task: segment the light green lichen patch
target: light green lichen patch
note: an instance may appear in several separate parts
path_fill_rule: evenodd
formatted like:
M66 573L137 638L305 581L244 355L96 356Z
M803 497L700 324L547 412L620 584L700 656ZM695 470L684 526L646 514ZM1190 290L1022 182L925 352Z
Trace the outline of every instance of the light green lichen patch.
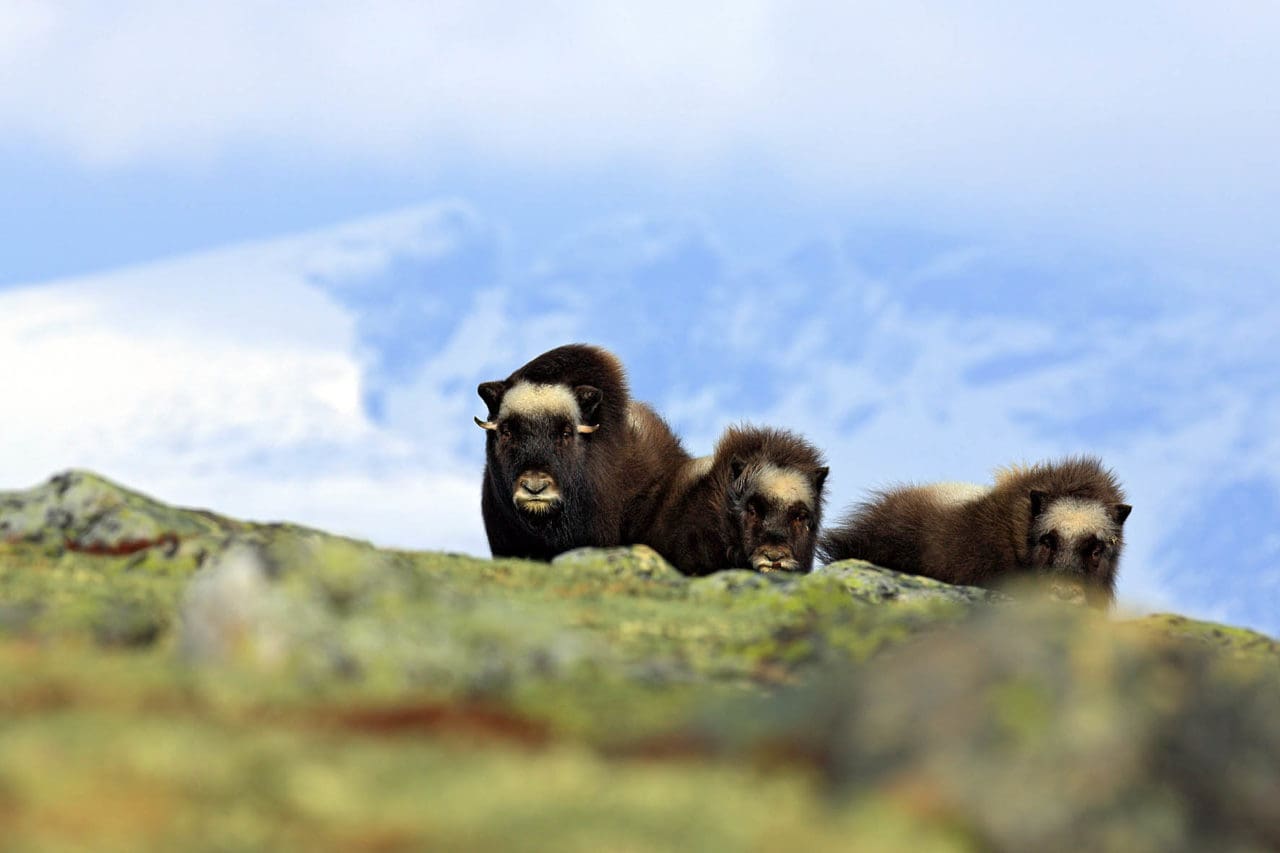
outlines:
M1131 620L1131 624L1139 629L1190 641L1218 651L1224 655L1249 661L1268 662L1280 665L1280 641L1255 631L1221 624L1195 620L1173 614L1154 614L1142 618Z
M63 551L51 555L42 544L19 542L0 546L0 633L33 636L74 634L92 636L105 645L143 646L157 641L170 631L189 572L154 571L134 565L132 558L100 558Z
M91 472L72 470L56 476L44 484L28 490L0 492L0 539L32 541L87 550L109 550L128 543L158 542L168 536L184 539L193 537L222 536L246 526L215 514L171 507L115 484Z
M819 572L825 575L838 578L855 598L873 604L908 601L934 601L976 603L1005 600L1005 596L981 588L956 586L922 576L908 575L882 568L861 560L845 560L822 567Z

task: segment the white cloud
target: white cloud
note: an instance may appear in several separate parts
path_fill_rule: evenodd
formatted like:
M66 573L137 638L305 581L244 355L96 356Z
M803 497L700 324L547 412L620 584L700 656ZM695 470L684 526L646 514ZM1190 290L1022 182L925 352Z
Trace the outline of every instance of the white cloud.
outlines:
M670 12L634 4L552 4L533 12L501 3L317 3L302 7L240 3L181 5L139 3L107 9L85 4L61 7L54 25L32 35L37 46L11 52L9 68L29 85L7 89L0 102L9 121L74 151L91 162L119 163L151 158L187 160L236 144L309 142L342 154L435 158L440 144L463 144L501 155L548 157L626 143L640 125L654 125L633 150L658 139L695 148L731 114L745 115L752 95L743 87L761 75L763 6L749 1L691 7L673 27Z
M443 3L177 4L145 3L36 5L18 0L0 5L0 73L15 84L0 86L0 120L8 134L50 144L96 167L165 163L179 169L244 150L367 163L402 174L439 174L461 163L483 169L633 172L712 189L735 175L776 176L793 193L967 221L976 213L1029 227L1092 229L1092 233L1239 248L1266 244L1260 213L1273 212L1280 181L1272 156L1280 144L1280 115L1271 89L1280 67L1280 8L1263 2L1035 5L915 2L837 4L767 0L703 3L550 3L533 8L494 2Z
M54 37L53 29L57 18L54 10L50 5L25 2L21 0L6 0L0 3L0 70L7 64L14 64L23 59L33 50L41 47Z

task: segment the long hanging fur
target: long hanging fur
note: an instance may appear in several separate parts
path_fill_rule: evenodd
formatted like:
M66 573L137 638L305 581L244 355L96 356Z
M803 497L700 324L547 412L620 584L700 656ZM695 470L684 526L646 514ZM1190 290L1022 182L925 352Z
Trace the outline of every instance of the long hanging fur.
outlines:
M726 429L712 456L688 460L673 477L641 542L651 545L685 574L704 575L721 569L754 567L760 570L810 571L824 502L824 485L828 471L818 450L802 438L788 431L743 426Z
M989 586L1019 575L1051 575L1079 582L1089 603L1103 608L1112 604L1119 558L1123 548L1122 526L1131 509L1114 474L1093 457L1081 456L1024 467L1010 467L999 472L993 487L948 484L897 487L875 493L871 499L853 508L840 523L823 534L818 549L824 562L856 558L899 571L926 576L954 584Z
M555 348L533 359L504 380L482 383L477 390L488 407L488 420L479 423L487 432L481 507L492 555L548 560L563 551L582 546L615 546L634 539L632 514L646 512L645 501L653 499L668 474L690 458L666 423L646 405L631 399L622 365L612 353L598 347L576 344ZM533 500L521 506L513 496L531 497L524 485L556 494L559 502L539 513L525 510L545 506ZM518 399L518 409L508 405Z

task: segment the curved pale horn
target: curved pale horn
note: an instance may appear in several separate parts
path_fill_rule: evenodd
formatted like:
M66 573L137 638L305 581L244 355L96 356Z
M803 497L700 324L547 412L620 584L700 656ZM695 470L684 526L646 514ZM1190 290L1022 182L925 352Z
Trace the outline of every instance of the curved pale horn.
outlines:
M595 432L599 427L599 425L590 426L586 425L577 425L577 432L581 434L589 434Z
M495 422L481 421L478 417L472 416L477 426L487 431L491 431L496 430L497 426Z

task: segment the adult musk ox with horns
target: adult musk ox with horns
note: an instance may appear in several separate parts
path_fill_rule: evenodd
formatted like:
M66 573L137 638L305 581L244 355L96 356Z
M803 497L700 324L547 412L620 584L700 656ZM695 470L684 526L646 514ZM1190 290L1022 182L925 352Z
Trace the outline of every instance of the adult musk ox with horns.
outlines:
M579 546L614 546L633 541L633 520L646 514L643 504L658 494L665 476L689 458L666 423L646 405L630 399L623 368L613 354L593 346L577 344L558 347L533 359L504 380L481 383L477 391L488 408L488 418L475 422L487 432L482 511L492 555L546 560Z
M824 486L828 471L818 451L805 440L788 431L744 426L728 428L717 444L714 456L688 460L674 477L644 540L684 573L699 575L730 568L750 568L760 571L810 572L824 500Z
M956 584L989 586L1021 578L1046 580L1055 596L1106 608L1112 603L1119 558L1123 547L1123 525L1131 510L1115 477L1096 458L1084 456L1022 467L1011 467L998 472L994 486L952 483L897 487L880 492L853 510L838 526L824 533L818 548L826 562L857 557L900 572L917 574Z

